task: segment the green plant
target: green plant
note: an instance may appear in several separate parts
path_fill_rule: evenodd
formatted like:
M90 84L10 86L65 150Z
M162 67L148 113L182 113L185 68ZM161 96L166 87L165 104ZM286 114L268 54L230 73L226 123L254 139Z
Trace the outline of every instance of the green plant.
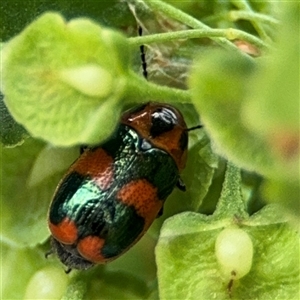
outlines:
M33 1L20 19L2 19L1 70L1 142L1 219L2 299L32 298L81 299L299 299L299 237L297 232L299 219L299 20L299 3L240 1L145 1L120 2L43 2ZM191 133L188 165L182 176L188 188L186 194L176 190L167 201L163 217L157 220L145 237L124 256L106 266L99 266L85 272L73 271L67 276L55 256L46 260L43 255L49 248L46 220L48 206L59 179L78 154L78 145L99 143L111 134L123 109L150 100L171 103L181 109L189 126L198 125L200 118L205 130ZM141 43L147 45L149 81L144 80L137 70L140 64L138 47ZM12 7L4 0L1 10L12 16L15 9L22 10L22 4ZM136 36L136 22L147 29L144 36ZM59 10L62 15L53 12L40 14L48 10ZM234 248L234 254L227 254L229 245ZM73 18L83 15L90 18Z

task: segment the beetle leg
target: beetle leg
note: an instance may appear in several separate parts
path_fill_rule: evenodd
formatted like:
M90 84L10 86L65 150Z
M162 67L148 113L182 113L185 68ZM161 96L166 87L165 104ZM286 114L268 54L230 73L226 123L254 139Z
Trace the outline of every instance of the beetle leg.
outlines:
M186 187L182 179L179 177L177 183L176 184L177 188L178 188L182 191L186 191Z
M83 146L80 146L80 155L84 153L85 151L85 149L86 151L89 147L85 145L81 145Z
M54 253L53 249L51 249L45 253L45 257L46 259L51 255Z
M162 205L162 207L158 213L156 217L157 218L158 218L163 215L163 212L164 208Z

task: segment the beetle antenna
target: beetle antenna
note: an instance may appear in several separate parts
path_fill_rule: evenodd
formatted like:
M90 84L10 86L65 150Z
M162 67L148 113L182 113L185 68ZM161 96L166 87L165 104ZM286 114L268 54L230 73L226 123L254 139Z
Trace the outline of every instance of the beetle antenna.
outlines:
M194 131L192 130L203 128L203 126L201 125L196 125L198 126L191 127L186 130L189 131Z
M51 249L52 250L50 250L45 253L45 257L46 259L55 252Z
M144 76L146 80L148 76L147 67L146 59L145 54L145 47L144 45L140 45L140 53L142 64L143 72L143 76ZM139 36L142 36L142 31L143 31L141 26L138 26L138 30Z

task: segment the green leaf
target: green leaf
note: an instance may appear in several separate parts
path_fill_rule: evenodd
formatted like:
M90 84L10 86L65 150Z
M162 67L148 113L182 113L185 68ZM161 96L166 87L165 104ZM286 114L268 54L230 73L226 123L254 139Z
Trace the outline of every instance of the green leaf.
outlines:
M201 204L208 191L212 181L215 170L218 165L218 159L217 155L213 153L211 147L210 142L208 138L203 131L198 134L198 141L193 147L189 149L188 158L187 168L183 171L182 178L185 178L185 185L187 186L187 190L185 194L181 196L180 202L182 202L185 209L186 210L198 211ZM193 176L188 176L188 174L196 174Z
M299 299L299 238L297 233L287 224L278 207L270 205L253 215L249 217L246 212L241 210L245 206L239 186L241 182L238 168L228 165L221 198L217 209L214 215L208 216L192 212L181 213L169 219L164 223L156 250L160 299L255 299L259 300L278 299ZM231 265L227 262L221 263L226 251L231 248L235 257L230 257ZM220 248L216 242L221 233L227 246ZM237 235L225 235L225 230L230 230L238 233ZM241 245L242 241L240 235L240 231L247 241ZM245 270L240 264L247 262L248 266ZM228 270L232 264L237 266Z
M282 174L273 174L272 177L284 178L286 180L294 180L296 176L299 179L299 156L300 150L299 137L300 133L299 124L299 93L300 71L300 59L299 55L300 49L300 8L299 3L292 2L282 7L282 24L279 28L277 45L278 49L268 57L262 59L255 74L250 82L249 89L249 93L243 103L241 112L244 123L259 138L263 139L267 144L270 152L277 164L278 173L282 171Z
M255 62L233 53L214 51L201 55L192 72L190 80L193 101L202 119L206 129L218 147L218 151L224 156L247 170L254 171L272 178L283 180L294 180L295 177L299 178L299 96L299 32L299 5L294 3L284 5L281 29L278 36L278 51L274 51L267 57L261 58Z
M191 75L190 83L194 104L201 116L205 129L212 138L221 154L239 165L249 170L256 170L262 173L271 172L275 167L275 163L270 156L267 143L245 128L240 113L242 101L247 96L247 84L251 76L255 70L255 65L248 60L240 56L219 51L214 51L211 53L205 53L196 64Z
M286 215L290 220L290 222L296 227L294 228L299 228L300 203L299 199L300 191L300 183L295 177L295 181L291 182L287 181L280 181L272 179L265 181L262 187L262 192L264 197L268 202L273 203L279 203L283 205L283 209L282 213Z
M120 103L125 87L125 76L128 72L129 56L129 49L125 38L120 34L114 31L102 28L92 21L85 19L77 19L67 23L59 14L49 13L43 15L29 26L19 35L6 44L3 50L3 84L6 104L13 117L26 128L31 135L44 138L54 144L67 146L79 143L96 143L110 135L118 120L121 107ZM103 119L107 120L103 127Z
M9 147L21 144L23 143L25 138L28 137L28 134L24 128L24 127L17 123L15 121L11 116L9 113L5 104L3 101L4 96L0 91L0 139L1 141L4 145Z
M300 11L299 4L295 3L284 4L282 11L282 25L278 33L278 50L270 53L268 57L263 57L253 63L243 57L220 51L201 56L191 75L190 83L194 103L203 121L205 128L217 146L219 153L244 168L266 176L270 183L265 190L265 199L271 202L277 202L283 205L288 213L294 218L299 215L299 149L299 59L300 31L299 17Z
M101 276L94 276L88 280L88 291L84 299L121 299L119 300L147 299L149 294L150 294L150 290L146 283L142 280L125 272L119 271L117 272L105 272L101 273Z
M46 145L38 154L35 160L29 175L27 181L29 187L33 187L44 183L43 181L54 176L59 176L64 173L80 154L80 150L76 147L72 148L58 148Z
M78 300L85 299L84 297L86 293L87 286L87 282L83 281L85 280L81 280L78 278L74 278L68 286L65 292L63 297L60 299L65 300Z
M57 11L64 15L68 19L82 17L88 17L98 21L102 24L108 25L112 27L123 27L131 25L135 26L136 22L126 3L115 0L109 1L96 1L92 0L78 1L62 1L58 0L46 1L42 0L32 1L16 1L12 4L10 0L2 0L0 3L0 11L6 11L0 18L0 38L5 41L11 38L20 32L28 24L43 13L49 11Z
M47 262L44 256L44 253L38 249L21 249L11 248L1 243L1 288L0 293L2 299L24 299L25 294L31 279L37 272L46 266ZM48 282L45 286L47 286Z
M1 202L1 239L8 244L20 247L31 246L31 247L43 242L49 235L46 224L46 219L48 207L56 186L62 174L62 170L73 161L75 157L74 152L67 150L43 148L44 144L32 139L27 139L23 145L12 149L2 149L1 166L3 176L0 181L2 193ZM61 159L62 155L64 159Z

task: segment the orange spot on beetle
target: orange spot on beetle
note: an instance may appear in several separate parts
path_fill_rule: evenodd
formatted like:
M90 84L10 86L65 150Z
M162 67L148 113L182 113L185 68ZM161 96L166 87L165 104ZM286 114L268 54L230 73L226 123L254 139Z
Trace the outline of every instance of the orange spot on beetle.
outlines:
M114 176L113 167L114 161L112 157L108 154L101 147L96 149L89 149L85 151L73 165L70 171L75 171L81 174L86 176L90 176L102 190L107 190L113 182L113 174Z
M124 203L130 206L134 206L135 209L138 215L142 216L145 220L145 229L148 228L154 219L155 219L163 204L163 201L159 200L157 196L157 188L155 187L149 182L145 179L137 179L139 180L132 181L122 187L119 191L116 198L120 200Z
M105 263L107 259L104 258L101 253L102 248L105 242L105 240L100 238L96 236L87 236L79 241L77 245L77 249L82 256L89 261L96 263Z
M54 238L58 240L60 242L66 244L74 244L77 239L77 227L75 223L71 220L68 218L64 218L60 223L56 225L50 222L49 223L49 228Z

